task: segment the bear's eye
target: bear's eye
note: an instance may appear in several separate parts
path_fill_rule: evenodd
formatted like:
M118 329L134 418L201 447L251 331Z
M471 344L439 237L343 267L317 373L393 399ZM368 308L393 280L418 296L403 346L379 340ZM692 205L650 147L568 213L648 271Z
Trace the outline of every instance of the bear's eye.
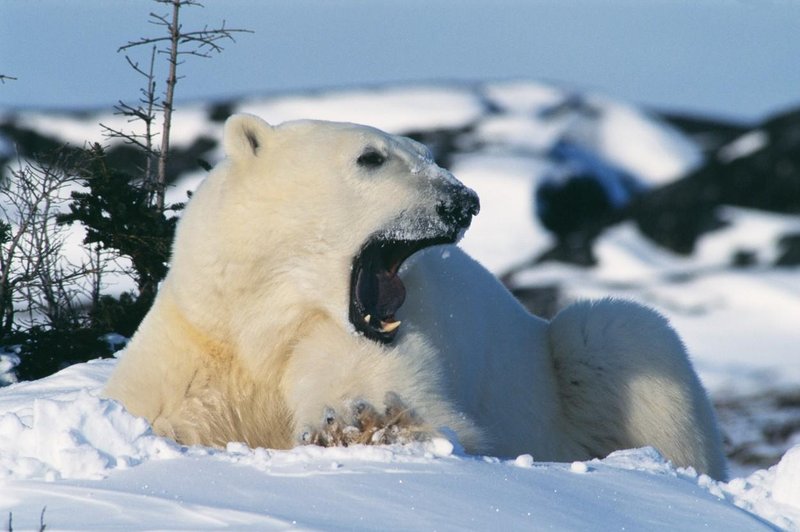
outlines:
M358 157L356 162L359 166L370 169L378 168L386 161L386 157L379 152L373 149L368 149Z

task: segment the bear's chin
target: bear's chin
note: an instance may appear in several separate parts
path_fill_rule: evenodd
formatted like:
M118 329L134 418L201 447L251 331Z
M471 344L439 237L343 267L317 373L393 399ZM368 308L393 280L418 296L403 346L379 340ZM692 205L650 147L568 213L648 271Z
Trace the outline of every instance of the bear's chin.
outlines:
M390 343L396 335L401 322L395 318L395 314L404 302L406 293L405 288L398 274L400 267L406 259L419 250L436 245L453 243L458 239L452 236L431 237L417 240L391 239L377 236L369 239L354 258L351 272L349 318L356 330L371 339L383 343Z

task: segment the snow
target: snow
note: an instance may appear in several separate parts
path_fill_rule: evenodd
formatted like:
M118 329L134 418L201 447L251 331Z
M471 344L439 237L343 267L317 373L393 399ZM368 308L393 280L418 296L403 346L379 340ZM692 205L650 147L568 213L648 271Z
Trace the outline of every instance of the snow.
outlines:
M19 355L13 351L9 351L4 349L5 350L0 351L0 386L5 386L17 382L16 376L13 372L14 368L19 365L20 361Z
M769 142L769 136L767 132L760 130L755 130L746 133L719 150L718 159L724 163L728 163L739 158L747 156L757 151L766 146Z
M476 130L476 140L488 144L500 145L508 149L542 153L547 151L562 137L603 157L608 163L636 176L651 185L663 184L683 175L701 162L700 149L670 126L653 120L636 108L611 99L603 95L590 93L578 96L564 89L528 82L504 83L489 84L484 89L487 99L500 109L501 113L483 120Z
M104 478L108 470L133 466L150 457L174 454L174 444L151 435L149 424L143 419L121 414L123 407L118 403L101 400L82 390L75 397L65 401L59 400L35 399L31 408L20 413L7 412L0 419L0 445L5 450L0 458L0 476L19 478L41 478L48 480L79 478Z
M782 235L794 232L800 232L800 218L793 216L727 207L721 210L721 216L728 226L702 238L698 243L694 258L698 265L709 267L720 267L730 262L732 252L738 250L753 252L758 263L773 263L778 257L777 243Z
M519 114L505 114L485 118L477 127L475 133L475 139L485 145L502 147L507 150L518 151L529 151L535 153L542 153L550 149L566 127L559 121L533 121L530 116Z
M571 463L570 467L570 471L581 474L586 473L590 470L588 466L585 462L576 462Z
M776 501L792 506L795 510L800 510L800 483L797 482L797 472L800 471L800 446L796 446L787 452L776 467L774 472L775 476L773 487L773 496Z
M510 114L524 114L537 113L540 109L556 106L565 99L564 89L552 85L535 83L520 80L504 83L488 84L486 88L487 96L496 103L499 108Z
M531 203L533 196L533 177L542 170L543 164L535 160L513 156L493 155L474 156L467 155L456 158L452 168L454 175L467 186L477 192L481 203L481 211L475 219L460 244L468 253L479 258L483 265L492 271L499 272L509 266L525 260L534 252L543 248L551 239L541 227L532 223L518 223L532 221Z
M609 101L604 98L595 98L594 105L602 109L602 119L591 123L594 127L591 134L599 147L598 151L606 157L608 161L625 170L644 179L652 185L660 185L671 181L685 174L701 162L700 150L687 139L669 126L648 119L638 110L628 105Z
M41 512L48 528L57 530L128 529L435 529L439 530L526 529L682 529L769 530L773 526L800 531L800 440L768 469L735 470L736 477L726 483L671 466L653 449L622 450L602 460L561 464L539 462L530 454L506 459L464 455L456 441L442 439L405 446L333 448L302 447L285 451L253 449L232 442L225 450L181 446L153 434L144 420L133 417L117 404L98 396L116 361L103 360L73 366L40 381L15 383L0 389L0 513L12 513L15 530L38 528ZM532 199L536 185L553 166L543 156L563 135L655 185L668 181L698 163L699 150L677 132L634 108L595 94L581 100L601 111L592 114L568 105L562 113L547 113L573 96L563 88L531 81L466 86L413 86L254 98L238 103L234 110L253 112L274 123L293 118L316 118L363 122L395 132L473 128L465 136L476 149L455 156L449 169L481 197L481 211L460 245L498 276L528 261L552 245L549 236L536 221ZM647 241L632 224L621 224L604 233L595 248L600 264L591 270L552 263L520 271L514 278L521 285L559 284L565 300L610 296L634 298L663 312L684 338L698 372L713 397L796 388L800 378L797 347L800 343L800 288L798 268L771 269L780 235L800 230L799 218L728 208L723 213L730 226L703 236L692 257L677 256ZM80 120L20 113L21 121L74 143L95 137L97 122L111 123L111 114L92 115ZM179 143L190 143L198 131L219 139L222 124L208 120L204 105L175 116ZM201 181L203 173L188 175L169 193L178 202ZM733 254L741 250L753 252L756 265L743 269L729 268ZM6 379L17 358L14 353L1 352L0 379ZM737 157L758 144L735 140Z
M244 101L236 111L255 114L274 124L297 119L314 119L367 124L392 133L407 132L421 129L448 128L462 127L476 120L485 110L481 102L470 89L462 86L394 87L330 92L316 95L293 95L275 98Z
M776 466L755 472L747 478L737 478L726 484L717 486L709 479L704 479L699 483L727 500L748 511L755 513L781 528L788 530L800 530L800 493L798 481L800 470L800 444L790 449Z
M752 513L773 513L783 526L793 525L788 516L794 507L800 512L796 488L787 479L800 473L800 447L775 469L745 485L717 483L690 470L676 470L652 449L621 451L605 459L568 464L538 463L528 454L509 460L459 454L450 441L441 439L404 446L357 446L350 448L301 447L286 451L251 449L233 442L224 450L181 446L152 434L146 422L125 412L117 403L96 396L115 363L112 359L74 366L38 382L18 383L0 391L0 509L12 512L15 529L36 527L42 508L46 507L44 522L51 529L212 529L228 527L239 529L417 529L459 530L547 528L566 529L584 528L685 529L700 527L756 530L770 527L735 507L744 503ZM784 486L771 498L769 485Z
M18 126L32 129L46 136L55 137L74 146L83 146L87 143L98 143L105 145L109 143L107 131L100 125L102 124L114 130L125 133L144 134L145 130L141 121L132 121L127 117L121 115L107 113L101 114L93 113L87 114L78 119L72 114L58 114L34 111L20 114ZM207 112L203 106L178 107L173 111L173 123L181 123L181 127L174 129L170 137L171 147L186 147L195 139L198 131L213 137L215 132L208 128ZM157 133L161 132L163 116L158 115L151 126L154 133L154 143L160 147L160 138ZM221 139L221 127L217 127L216 135ZM114 142L123 142L117 138Z

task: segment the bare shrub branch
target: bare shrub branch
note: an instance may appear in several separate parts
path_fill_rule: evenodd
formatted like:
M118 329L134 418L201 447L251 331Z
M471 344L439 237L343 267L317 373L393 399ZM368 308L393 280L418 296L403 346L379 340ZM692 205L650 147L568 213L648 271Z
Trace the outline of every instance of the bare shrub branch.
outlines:
M88 298L103 265L86 257L71 259L65 256L68 230L57 223L57 216L65 210L72 190L77 186L78 174L69 168L73 162L70 155L63 151L50 163L30 162L12 170L10 176L0 187L0 215L7 229L0 254L0 332L7 333L16 325L29 325L44 324L54 327L82 322L82 302Z
M170 136L175 97L175 88L179 79L178 68L182 63L181 56L193 56L207 58L223 51L222 42L228 40L235 43L235 34L253 32L249 30L227 27L224 19L219 27L204 26L201 30L185 31L180 21L180 8L195 6L204 7L197 0L153 0L158 3L170 6L172 11L167 14L150 13L149 22L164 31L166 35L154 37L144 37L127 43L119 48L118 52L126 51L145 46L152 48L150 68L146 70L126 54L126 60L133 70L146 78L147 84L139 105L131 106L122 102L116 107L117 113L129 117L131 121L142 121L145 126L145 132L140 134L127 133L102 125L109 136L119 138L144 150L146 157L145 183L153 192L153 206L161 212L165 207L165 191L167 179L167 164L170 147ZM167 73L163 98L156 97L153 70L156 54L167 56ZM161 113L162 117L159 148L155 147L155 134L153 128L156 113Z

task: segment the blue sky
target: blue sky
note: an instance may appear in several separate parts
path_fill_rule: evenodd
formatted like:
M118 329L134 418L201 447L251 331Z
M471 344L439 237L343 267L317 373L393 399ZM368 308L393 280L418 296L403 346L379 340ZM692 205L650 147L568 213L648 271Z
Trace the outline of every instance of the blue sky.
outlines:
M543 79L601 91L617 97L662 108L696 111L751 120L800 102L800 2L777 0L562 1L462 0L204 0L205 7L183 10L187 29L226 20L229 26L255 30L253 35L242 35L218 57L208 60L190 58L183 67L177 94L181 100L417 80L485 80L515 78ZM140 82L116 49L126 41L158 31L146 19L150 11L166 12L166 7L147 0L0 0L0 72L19 79L0 86L0 107L108 108L118 100L134 101Z

